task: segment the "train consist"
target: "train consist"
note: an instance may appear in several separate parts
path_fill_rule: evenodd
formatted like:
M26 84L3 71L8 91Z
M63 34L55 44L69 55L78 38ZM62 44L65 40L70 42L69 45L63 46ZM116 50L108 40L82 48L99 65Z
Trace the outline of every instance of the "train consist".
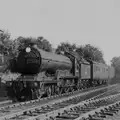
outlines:
M108 80L114 77L114 68L108 66L104 64L91 61L82 59L75 54L67 52L64 53L64 55L59 55L57 54L44 51L38 48L34 45L30 45L32 46L27 46L20 51L16 59L11 61L11 72L21 73L20 74L22 75L13 81L13 80L7 82L7 86L8 96L13 99L15 99L19 101L24 100L29 100L39 98L45 96L49 96L57 94L60 94L86 88L93 86L97 86L108 83Z

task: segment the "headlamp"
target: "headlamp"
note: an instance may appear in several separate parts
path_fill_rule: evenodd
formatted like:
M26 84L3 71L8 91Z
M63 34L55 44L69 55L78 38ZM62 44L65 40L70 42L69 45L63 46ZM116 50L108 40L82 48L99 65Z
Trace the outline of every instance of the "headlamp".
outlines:
M29 47L27 47L26 50L27 53L31 51L31 48Z

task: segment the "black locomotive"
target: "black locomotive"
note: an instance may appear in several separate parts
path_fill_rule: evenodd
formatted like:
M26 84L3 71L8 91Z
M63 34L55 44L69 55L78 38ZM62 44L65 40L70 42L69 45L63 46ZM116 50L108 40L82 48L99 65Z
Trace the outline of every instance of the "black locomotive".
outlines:
M16 59L12 60L11 67L11 71L14 72L19 73L22 75L12 82L12 80L7 82L8 87L7 85L8 96L13 99L15 99L19 101L23 100L27 100L36 99L41 97L54 95L56 94L60 94L73 91L80 89L84 89L88 87L102 85L100 84L105 84L109 81L107 80L111 78L114 76L114 69L105 65L101 63L97 63L92 61L87 61L76 55L77 54L67 52L66 51L64 55L60 55L53 53L47 52L40 49L35 45L30 45L32 46L27 46L20 51Z

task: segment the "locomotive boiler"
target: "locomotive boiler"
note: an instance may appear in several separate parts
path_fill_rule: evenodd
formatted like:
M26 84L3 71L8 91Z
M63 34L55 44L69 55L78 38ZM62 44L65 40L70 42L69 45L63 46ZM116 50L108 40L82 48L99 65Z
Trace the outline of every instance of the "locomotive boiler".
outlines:
M35 47L27 47L21 51L18 57L17 58L17 62L16 66L17 68L17 72L21 73L22 74L38 74L40 72L46 71L46 73L55 74L56 70L71 70L72 66L72 62L71 61L68 57L61 55L53 54L55 53L46 52L34 46Z

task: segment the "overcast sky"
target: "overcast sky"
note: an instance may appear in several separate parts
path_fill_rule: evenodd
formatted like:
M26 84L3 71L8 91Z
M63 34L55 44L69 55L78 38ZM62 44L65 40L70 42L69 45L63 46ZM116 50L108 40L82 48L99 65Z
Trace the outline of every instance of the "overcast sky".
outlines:
M120 4L120 0L0 0L0 29L4 29L9 31L10 32L12 37L14 38L18 36L25 36L29 37L30 36L35 37L42 36L47 39L52 43L53 47L55 47L61 42L67 41L71 43L75 43L78 45L89 44L87 43L94 45L98 47L103 51L105 60L109 64L112 57L116 56L120 56Z

